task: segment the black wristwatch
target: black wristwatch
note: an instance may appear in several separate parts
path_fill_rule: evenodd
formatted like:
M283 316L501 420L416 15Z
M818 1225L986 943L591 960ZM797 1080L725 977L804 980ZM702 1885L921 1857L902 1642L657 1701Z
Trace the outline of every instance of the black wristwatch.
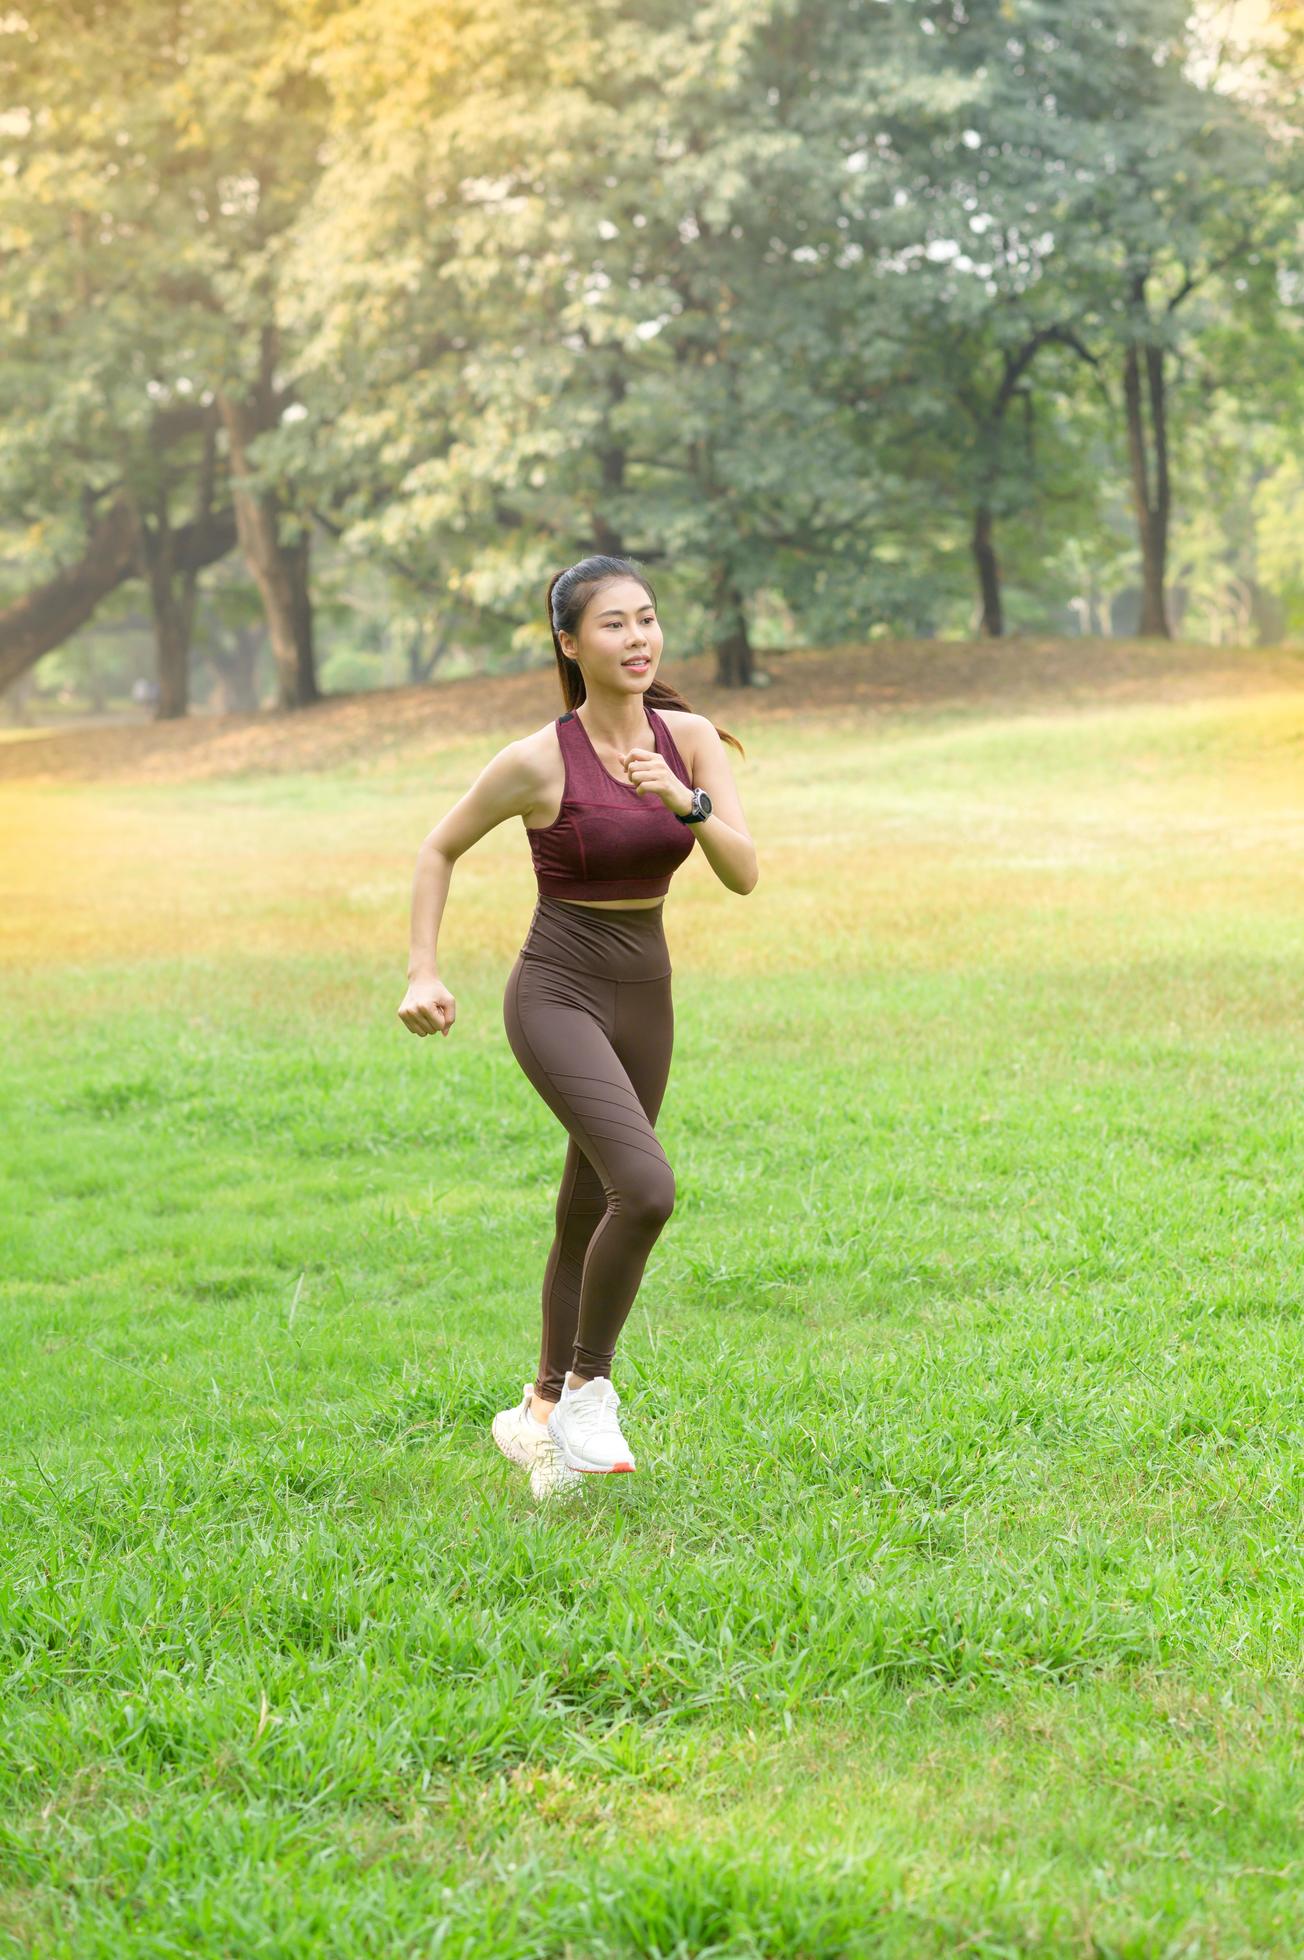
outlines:
M711 814L712 808L711 799L705 790L695 787L692 792L693 800L691 813L686 815L675 813L681 823L690 824L702 822Z

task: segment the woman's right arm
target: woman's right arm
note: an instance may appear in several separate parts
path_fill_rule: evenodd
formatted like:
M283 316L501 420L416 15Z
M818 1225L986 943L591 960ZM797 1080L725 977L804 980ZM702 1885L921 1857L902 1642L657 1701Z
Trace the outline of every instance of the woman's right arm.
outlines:
M485 834L512 815L527 815L539 793L537 775L524 742L512 742L493 757L469 789L419 845L412 887L410 946L407 992L397 1014L404 1024L414 1034L448 1033L456 1017L456 1001L440 979L437 952L438 936L455 861Z

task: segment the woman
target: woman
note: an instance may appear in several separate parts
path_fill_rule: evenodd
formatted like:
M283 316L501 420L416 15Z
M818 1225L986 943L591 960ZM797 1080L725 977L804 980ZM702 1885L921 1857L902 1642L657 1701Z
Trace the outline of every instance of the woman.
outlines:
M413 890L409 986L398 1016L415 1035L449 1034L456 1002L439 977L435 944L454 862L497 823L518 815L529 839L539 894L531 926L505 986L504 1017L509 1044L527 1077L570 1134L542 1290L543 1327L539 1369L518 1406L501 1412L491 1425L495 1443L530 1472L534 1493L577 1487L582 1474L634 1471L635 1458L619 1426L612 1370L615 1346L638 1289L648 1255L673 1208L675 1178L653 1128L666 1086L672 1049L671 967L661 915L670 878L698 841L720 882L742 895L757 884L756 856L723 745L742 746L657 678L664 642L651 586L632 560L591 555L553 578L547 596L565 713L500 751L420 846Z

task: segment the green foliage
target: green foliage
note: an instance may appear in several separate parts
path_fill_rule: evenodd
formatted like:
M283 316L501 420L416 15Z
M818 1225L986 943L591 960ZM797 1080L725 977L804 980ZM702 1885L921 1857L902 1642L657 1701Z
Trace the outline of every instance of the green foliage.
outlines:
M972 620L974 510L990 509L1015 615L1028 625L1064 615L1076 564L1094 588L1129 546L1117 354L1136 335L1171 359L1174 451L1199 430L1210 385L1229 393L1230 421L1279 427L1277 463L1298 443L1298 71L1285 56L1232 71L1179 0L1111 0L1075 13L1044 0L846 5L846 0L716 0L709 7L488 0L472 12L406 0L240 0L214 11L136 0L114 9L58 8L0 32L12 159L0 183L0 510L15 527L7 584L14 594L74 554L92 514L121 489L184 514L196 495L201 415L219 389L251 387L272 344L275 402L251 463L285 501L287 527L317 522L341 545L322 592L347 603L351 565L384 578L396 603L491 664L547 655L541 594L552 569L601 543L671 571L684 651L718 635L735 615L782 611L807 641L889 630L964 631ZM1203 509L1191 480L1174 471L1179 518Z

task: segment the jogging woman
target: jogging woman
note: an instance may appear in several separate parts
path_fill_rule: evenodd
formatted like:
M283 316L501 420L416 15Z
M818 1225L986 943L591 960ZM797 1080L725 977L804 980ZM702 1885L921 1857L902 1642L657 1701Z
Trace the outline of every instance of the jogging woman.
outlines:
M494 1417L492 1438L510 1459L529 1470L536 1495L578 1485L581 1474L634 1471L635 1457L619 1426L612 1370L616 1343L637 1293L649 1253L673 1209L674 1175L653 1127L667 1083L673 1038L672 971L661 915L671 876L698 842L721 883L741 895L757 883L757 860L723 744L743 748L658 677L664 643L652 587L632 560L598 554L553 577L548 592L549 617L565 713L501 750L420 845L413 887L409 985L398 1016L415 1035L448 1034L456 1018L456 1002L439 977L435 947L454 862L509 816L523 820L539 894L529 930L505 985L504 1018L508 1040L523 1072L569 1134L542 1292L542 1338L538 1370L519 1404Z

